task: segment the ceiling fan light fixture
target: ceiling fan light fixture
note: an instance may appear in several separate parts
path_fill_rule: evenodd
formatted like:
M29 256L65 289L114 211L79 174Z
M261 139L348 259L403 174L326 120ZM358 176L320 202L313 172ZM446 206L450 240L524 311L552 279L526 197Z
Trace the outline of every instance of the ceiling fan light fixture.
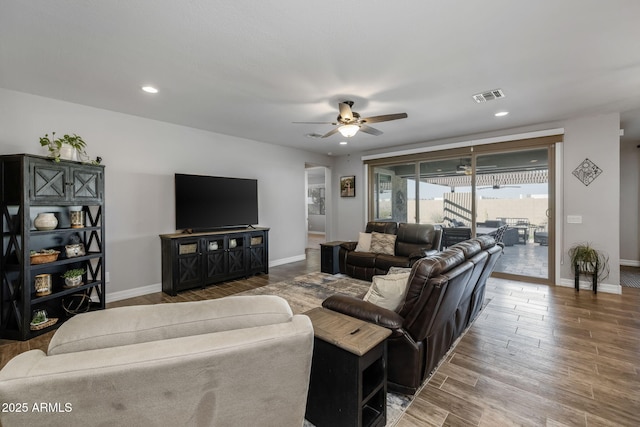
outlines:
M352 137L358 132L359 128L359 126L354 124L345 124L347 125L340 126L338 130L343 137L347 138Z

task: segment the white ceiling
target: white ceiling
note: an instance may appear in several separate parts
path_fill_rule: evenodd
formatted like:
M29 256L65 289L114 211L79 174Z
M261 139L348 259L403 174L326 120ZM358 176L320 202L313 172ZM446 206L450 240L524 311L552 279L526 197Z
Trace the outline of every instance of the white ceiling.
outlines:
M150 0L113 1L45 0L0 0L0 87L260 141L338 155L353 152L549 122L598 113L620 112L626 137L640 140L640 0L440 1L334 1L310 2L295 0L264 1ZM365 116L407 112L407 119L373 125L385 133L377 137L360 133L341 146L339 133L323 140L305 137L306 133L327 133L332 126L291 124L295 121L333 121L338 113L338 101L355 100L354 110ZM505 92L506 98L477 105L472 99L472 94L499 88ZM143 84L156 85L161 92L152 96L139 90ZM511 113L498 119L493 114L502 109Z

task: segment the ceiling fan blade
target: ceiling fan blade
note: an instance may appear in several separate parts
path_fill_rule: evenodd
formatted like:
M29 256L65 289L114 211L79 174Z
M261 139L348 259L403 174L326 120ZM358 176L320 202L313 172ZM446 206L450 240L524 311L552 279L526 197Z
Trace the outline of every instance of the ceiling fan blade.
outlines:
M340 114L341 118L348 122L353 120L354 119L351 107L349 104L342 102L339 105Z
M376 116L361 119L362 124L363 123L375 123L395 120L399 119L403 119L408 117L409 116L405 113L398 113L396 114L392 114Z
M337 122L293 122L291 123L298 124L328 124L337 125Z
M383 134L383 132L379 130L363 124L361 124L360 127L360 131L365 133L377 136Z
M330 131L324 135L323 134L322 138L326 138L338 132L339 128L334 128L334 129Z

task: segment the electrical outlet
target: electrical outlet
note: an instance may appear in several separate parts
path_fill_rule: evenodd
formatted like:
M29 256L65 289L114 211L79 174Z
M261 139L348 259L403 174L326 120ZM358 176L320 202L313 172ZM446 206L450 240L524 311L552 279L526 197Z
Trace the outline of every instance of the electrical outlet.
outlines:
M110 283L110 274L111 273L107 272L105 274L105 279L106 283Z

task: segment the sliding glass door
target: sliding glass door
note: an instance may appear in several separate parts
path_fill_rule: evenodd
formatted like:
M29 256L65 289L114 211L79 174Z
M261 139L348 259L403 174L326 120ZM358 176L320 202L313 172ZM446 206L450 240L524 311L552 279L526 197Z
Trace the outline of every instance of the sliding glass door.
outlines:
M561 137L550 137L427 153L389 160L385 159L369 162L370 200L368 217L372 220L435 224L442 229L443 237L442 249L465 238L488 234L500 239L505 245L504 253L495 269L496 276L546 283L551 283L554 276L554 234L553 213L554 145Z
M415 212L416 200L415 180L416 170L415 163L403 164L374 167L372 175L373 193L371 199L373 203L372 216L372 220L390 221L412 223L416 223L416 216Z
M553 264L549 255L549 235L551 228L549 213L552 207L550 203L549 151L547 147L532 149L520 149L512 151L480 154L476 158L476 235L490 234L495 235L500 227L504 228L500 232L502 241L505 246L503 255L496 266L495 272L510 276L523 276L529 278L546 280L550 279L550 268Z

